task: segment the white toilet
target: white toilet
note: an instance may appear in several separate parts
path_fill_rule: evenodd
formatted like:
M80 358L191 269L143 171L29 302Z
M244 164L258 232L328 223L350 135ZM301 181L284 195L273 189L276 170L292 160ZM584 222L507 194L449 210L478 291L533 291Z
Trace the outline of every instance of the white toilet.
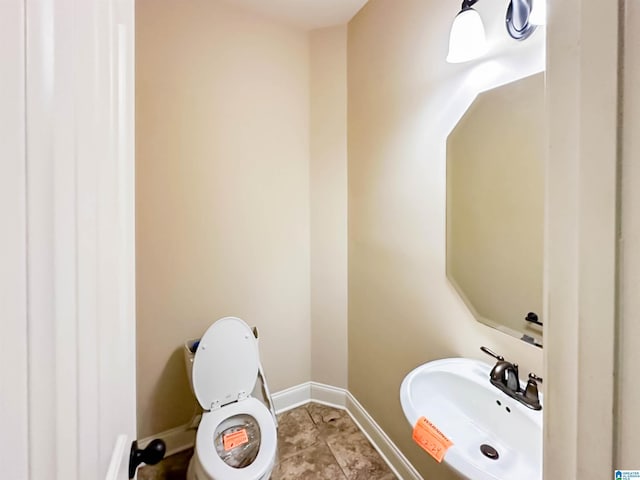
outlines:
M193 391L204 412L197 431L194 454L189 465L187 480L269 480L276 459L277 433L275 415L259 400L251 396L261 369L257 341L251 329L243 320L233 317L225 317L211 325L200 340L194 355L191 376Z

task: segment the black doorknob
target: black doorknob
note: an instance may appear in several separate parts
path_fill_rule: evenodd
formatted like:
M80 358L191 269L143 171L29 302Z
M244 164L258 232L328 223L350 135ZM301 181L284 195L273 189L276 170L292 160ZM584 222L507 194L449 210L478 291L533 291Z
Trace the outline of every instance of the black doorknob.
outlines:
M543 324L539 319L538 315L534 312L530 312L526 315L525 320L528 322L541 326L543 326Z
M136 470L141 463L144 463L148 465L154 465L161 461L164 457L166 450L166 446L164 441L160 439L155 439L150 442L145 449L139 449L138 447L137 440L132 442L130 453L129 470L129 478L133 480Z

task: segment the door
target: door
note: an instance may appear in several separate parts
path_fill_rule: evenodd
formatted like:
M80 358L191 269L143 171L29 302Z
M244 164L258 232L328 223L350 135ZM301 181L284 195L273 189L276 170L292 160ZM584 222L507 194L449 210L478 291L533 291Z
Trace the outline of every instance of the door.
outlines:
M134 21L132 0L0 0L0 55L2 108L0 112L0 207L2 226L0 281L3 319L0 333L1 431L0 456L4 477L17 480L126 479L130 443L135 437L135 360L133 88Z

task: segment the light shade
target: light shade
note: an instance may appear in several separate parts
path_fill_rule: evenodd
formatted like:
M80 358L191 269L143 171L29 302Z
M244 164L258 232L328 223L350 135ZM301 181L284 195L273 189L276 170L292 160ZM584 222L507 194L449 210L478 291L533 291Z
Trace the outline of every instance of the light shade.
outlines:
M547 13L546 0L533 0L532 10L529 19L529 23L536 25L546 25Z
M486 37L484 27L480 16L477 11L472 8L464 8L455 18L450 33L449 50L447 58L447 62L452 63L459 63L469 61L479 57L487 51Z

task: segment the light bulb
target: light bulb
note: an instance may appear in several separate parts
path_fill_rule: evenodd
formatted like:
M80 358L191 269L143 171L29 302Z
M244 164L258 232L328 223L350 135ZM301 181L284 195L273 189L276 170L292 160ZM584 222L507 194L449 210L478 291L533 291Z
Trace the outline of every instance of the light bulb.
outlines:
M449 50L447 58L447 62L452 63L459 63L469 61L479 57L487 51L487 47L484 27L480 16L477 11L472 8L466 8L457 14L454 20L450 33Z

